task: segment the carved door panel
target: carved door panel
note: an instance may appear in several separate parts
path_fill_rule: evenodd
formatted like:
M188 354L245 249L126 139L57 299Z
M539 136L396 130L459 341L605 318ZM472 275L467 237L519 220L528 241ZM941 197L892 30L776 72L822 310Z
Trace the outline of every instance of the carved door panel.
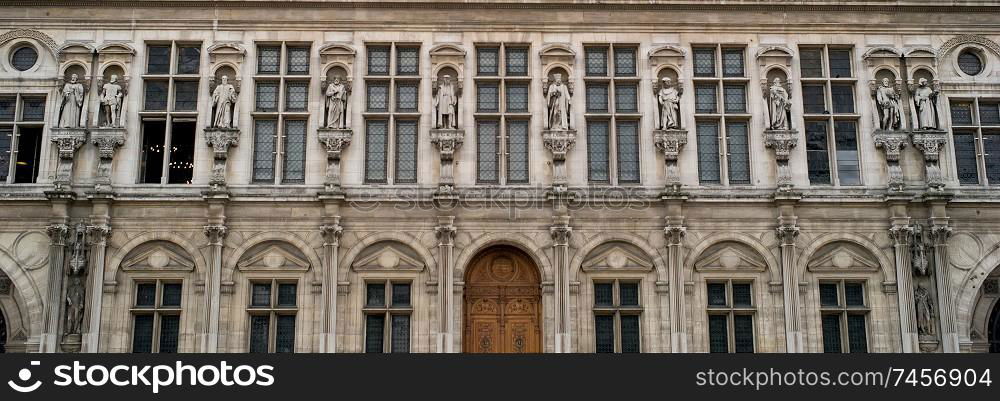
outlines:
M512 248L503 247L485 253L474 261L466 281L465 299L464 352L483 353L526 353L541 352L541 300L537 270L527 257Z

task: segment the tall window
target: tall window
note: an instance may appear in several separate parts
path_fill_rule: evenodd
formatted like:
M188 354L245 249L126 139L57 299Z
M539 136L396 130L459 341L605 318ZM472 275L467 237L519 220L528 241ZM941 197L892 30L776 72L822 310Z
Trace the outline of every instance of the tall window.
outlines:
M40 153L43 145L42 136L44 126L45 104L46 99L44 95L10 94L12 95L0 95L0 183L34 183L37 179L40 167Z
M1000 185L1000 100L996 99L974 98L976 99L951 101L951 119L955 153L959 182L964 185Z
M641 115L638 108L637 48L633 45L594 45L585 47L585 106L587 133L588 174L590 182L614 185L640 183L639 121Z
M419 107L419 59L420 49L418 45L394 44L367 44L367 66L365 102L365 182L376 184L412 184L417 182L417 158Z
M857 135L859 115L855 106L856 79L852 72L852 49L824 46L800 48L800 63L801 83L804 111L808 172L810 183L814 185L862 185Z
M144 77L144 97L141 115L142 142L140 161L139 183L160 184L190 184L193 178L196 125L200 84L201 43L169 43L149 44L147 48L146 73Z
M408 353L410 349L410 326L413 309L411 303L411 287L409 282L383 281L385 282L367 282L365 302L363 309L363 313L365 317L365 353Z
M264 184L302 184L305 180L306 145L310 80L310 44L286 43L268 43L257 45L257 68L255 78L253 125L254 138L253 145L253 182Z
M865 284L860 282L842 281L821 281L819 285L820 306L824 352L831 353L849 352L854 353L866 353L868 349L867 338L867 316L870 310L866 303Z
M294 352L297 305L297 283L279 280L251 281L249 306L247 311L249 315L249 352L254 353L265 353L269 352L286 353Z
M594 325L596 345L596 353L641 353L641 341L640 318L642 311L639 282L614 280L594 283Z
M693 49L697 149L698 153L699 180L702 185L747 185L751 183L748 130L750 116L747 106L747 77L745 65L745 50L741 47L711 46L698 46Z
M530 79L528 75L527 56L528 50L526 46L510 44L476 46L476 107L477 181L482 184L526 184L529 178L528 155L529 122L530 116L528 103Z
M133 316L133 326L132 349L133 353L174 353L178 352L182 293L182 284L178 282L153 280L136 282L135 302L131 312Z
M715 353L725 353L729 352L744 353L754 353L754 317L756 309L753 297L753 284L750 282L726 281L710 281L707 285L709 337L709 351Z

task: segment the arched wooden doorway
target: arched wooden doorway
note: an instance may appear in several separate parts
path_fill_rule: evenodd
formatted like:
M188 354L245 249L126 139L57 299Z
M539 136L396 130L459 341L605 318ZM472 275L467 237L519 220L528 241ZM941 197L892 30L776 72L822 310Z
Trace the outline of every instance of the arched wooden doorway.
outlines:
M465 277L464 305L464 352L477 353L541 353L541 296L539 271L528 255L518 249L508 246L496 246L483 251L472 260Z
M988 329L989 331L988 336L990 343L990 353L1000 353L1000 301L995 303L988 322Z

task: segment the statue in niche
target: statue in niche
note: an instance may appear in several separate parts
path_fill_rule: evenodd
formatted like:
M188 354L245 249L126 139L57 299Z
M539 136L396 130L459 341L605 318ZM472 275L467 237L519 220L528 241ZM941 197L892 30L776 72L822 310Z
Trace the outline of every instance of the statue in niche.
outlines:
M327 87L325 92L327 109L327 128L341 129L346 128L346 112L349 89L339 76L335 76L333 80Z
M936 108L935 104L938 93L937 89L930 86L926 78L919 78L917 85L911 85L910 89L913 94L914 103L917 113L918 129L937 129L936 114Z
M87 263L86 234L86 227L81 223L76 226L74 233L74 240L70 258L66 293L65 325L64 334L80 334L84 316L85 290L85 279Z
M571 92L568 86L562 82L562 74L553 74L553 81L545 90L546 101L548 110L547 128L553 130L570 130L569 117L571 96Z
M774 130L787 130L790 128L789 121L790 107L791 105L789 92L782 83L781 78L775 77L768 89L768 104L767 104L769 115L769 129Z
M891 84L889 78L883 78L880 85L876 90L876 101L881 117L881 129L886 130L898 130L901 126L901 109L899 101L899 95Z
M237 92L233 85L228 83L228 76L224 75L221 78L221 83L213 90L212 99L214 110L213 127L218 128L234 128L233 120L234 116L233 109L237 99Z
M661 85L657 95L657 100L659 107L660 114L659 129L665 130L670 129L680 129L679 118L679 111L680 93L676 85L674 85L669 77L664 77L661 81Z
M918 284L914 292L914 299L916 310L918 334L921 336L934 336L936 332L934 318L934 307L930 292L922 285Z
M450 75L443 75L439 81L437 87L437 91L433 103L436 121L435 128L442 129L457 129L457 113L458 101L455 89L455 85Z
M78 74L73 73L70 78L70 81L65 84L62 90L62 112L59 122L59 127L66 128L76 128L80 127L82 108L84 101L84 87L78 80Z
M103 113L105 118L103 127L120 127L120 113L123 96L122 87L117 83L118 79L118 75L111 75L109 82L102 85L102 92L100 100Z

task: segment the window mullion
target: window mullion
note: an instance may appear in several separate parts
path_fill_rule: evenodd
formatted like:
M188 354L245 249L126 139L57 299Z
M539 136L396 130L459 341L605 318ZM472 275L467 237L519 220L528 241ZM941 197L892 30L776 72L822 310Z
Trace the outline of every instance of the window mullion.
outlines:
M274 181L276 185L282 182L284 173L282 166L285 155L284 151L285 135L284 113L278 113L277 124L275 138L275 151L276 155L273 168L274 168ZM282 83L282 87L284 87L283 82Z

